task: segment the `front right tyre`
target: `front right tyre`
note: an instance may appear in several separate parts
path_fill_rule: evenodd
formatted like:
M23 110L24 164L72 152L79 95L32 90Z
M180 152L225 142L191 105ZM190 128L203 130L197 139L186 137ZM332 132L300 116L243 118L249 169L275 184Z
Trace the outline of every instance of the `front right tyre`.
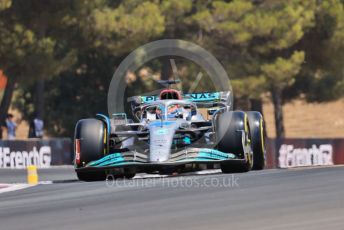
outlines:
M82 119L76 124L74 140L75 159L74 162L76 168L80 168L85 166L90 162L101 158L105 155L106 151L106 145L107 135L105 126L103 122L99 120L95 119ZM105 172L93 171L88 172L76 171L79 180L86 181L94 181L105 180L106 178Z

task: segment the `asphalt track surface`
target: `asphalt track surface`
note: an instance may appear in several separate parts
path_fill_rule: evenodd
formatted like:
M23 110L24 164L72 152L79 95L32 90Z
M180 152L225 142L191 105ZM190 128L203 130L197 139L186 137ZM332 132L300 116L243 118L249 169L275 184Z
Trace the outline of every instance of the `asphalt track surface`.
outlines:
M229 175L219 174L176 176L178 177L135 179L130 181L120 180L113 184L102 182L95 182L89 183L76 181L71 169L56 169L40 171L41 178L57 180L53 184L43 184L17 191L0 194L0 230L14 229L18 230L43 229L145 229L256 229L304 229L344 229L344 166L339 167L286 170L268 170ZM0 182L19 182L24 178L21 171L16 173L6 170L0 170Z

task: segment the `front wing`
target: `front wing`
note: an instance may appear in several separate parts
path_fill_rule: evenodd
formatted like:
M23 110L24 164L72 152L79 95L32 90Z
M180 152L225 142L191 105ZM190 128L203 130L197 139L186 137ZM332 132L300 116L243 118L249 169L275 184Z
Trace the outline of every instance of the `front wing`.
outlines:
M195 163L198 164L207 164L211 163L213 164L226 162L230 162L234 164L239 163L245 162L245 159L238 158L235 154L229 153L225 153L217 150L205 148L190 148L174 153L172 153L170 158L168 161L160 162L150 162L147 154L143 154L135 151L130 151L118 153L113 153L106 156L96 161L92 161L85 166L86 167L76 168L76 171L93 170L99 170L119 168L136 167L143 167L147 168L151 167L176 166Z

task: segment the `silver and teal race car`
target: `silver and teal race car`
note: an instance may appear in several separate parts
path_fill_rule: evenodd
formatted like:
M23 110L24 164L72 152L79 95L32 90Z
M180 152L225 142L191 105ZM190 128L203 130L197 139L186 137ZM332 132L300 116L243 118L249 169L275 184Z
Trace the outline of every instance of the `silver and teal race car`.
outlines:
M98 113L95 118L79 120L76 125L74 142L75 148L75 170L79 179L85 181L104 180L109 175L116 177L132 178L138 172L168 174L199 170L210 168L221 168L223 173L244 172L254 169L259 170L263 169L265 164L265 154L263 117L259 112L251 111L247 112L230 110L230 104L228 100L229 92L212 92L185 94L173 89L166 89L161 91L159 95L147 96L138 96L129 98L132 114L131 119L124 113L116 113L109 117Z

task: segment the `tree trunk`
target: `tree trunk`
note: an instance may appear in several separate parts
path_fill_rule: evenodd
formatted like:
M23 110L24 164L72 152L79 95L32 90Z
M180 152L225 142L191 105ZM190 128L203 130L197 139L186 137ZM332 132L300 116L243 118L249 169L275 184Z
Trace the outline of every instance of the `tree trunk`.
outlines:
M276 132L276 138L281 138L285 137L285 133L283 116L282 99L282 91L280 88L276 87L273 86L271 91L273 104L274 106L274 113Z
M261 99L250 99L250 106L251 104L250 109L253 111L257 111L261 113L262 115L263 113L263 103Z
M44 115L44 80L45 79L41 78L37 80L35 87L35 108L36 118L42 119L43 121Z
M16 79L13 77L8 77L8 78L5 90L0 104L0 124L3 125L4 125L7 114L10 106L14 91L16 83Z
M241 98L234 97L233 110L241 110L245 111L250 110L250 101L248 97L239 97Z

